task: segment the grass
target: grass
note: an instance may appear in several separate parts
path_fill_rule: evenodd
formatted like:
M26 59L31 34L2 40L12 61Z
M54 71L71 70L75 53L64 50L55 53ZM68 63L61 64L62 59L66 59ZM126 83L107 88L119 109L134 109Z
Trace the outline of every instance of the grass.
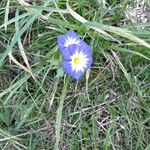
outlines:
M99 0L56 1L52 0L39 1L33 0L31 4L21 0L2 0L0 3L0 149L5 150L9 150L13 149L20 150L26 149L31 150L43 150L59 149L66 150L78 150L76 149L88 150L146 150L150 149L150 136L149 132L150 128L150 87L150 67L149 63L150 59L150 29L149 24L129 24L125 26L120 22L125 19L124 12L129 0L122 1L110 0L109 5L112 9L105 8ZM65 33L70 29L75 30L82 39L92 46L94 61L92 67L79 81L75 81L63 72L62 67L62 57L58 49L56 37ZM146 27L142 29L136 27Z

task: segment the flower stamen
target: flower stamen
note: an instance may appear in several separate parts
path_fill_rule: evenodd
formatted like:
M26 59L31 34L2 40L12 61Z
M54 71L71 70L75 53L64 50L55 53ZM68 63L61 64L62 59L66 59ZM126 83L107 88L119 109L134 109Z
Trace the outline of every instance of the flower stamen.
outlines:
M80 63L80 57L79 56L75 56L73 59L74 66L75 65L76 65Z

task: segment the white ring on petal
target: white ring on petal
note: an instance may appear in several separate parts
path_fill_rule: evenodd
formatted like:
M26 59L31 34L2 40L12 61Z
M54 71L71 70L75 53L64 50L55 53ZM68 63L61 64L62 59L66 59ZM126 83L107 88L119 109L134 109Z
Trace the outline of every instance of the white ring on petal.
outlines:
M89 59L86 54L84 54L81 50L80 52L76 51L75 52L71 57L71 61L70 62L72 70L72 71L79 72L79 71L84 72L85 68L87 68L87 66ZM75 57L79 57L80 61L78 64L76 64L74 63L74 59Z
M80 40L79 40L75 37L68 36L66 40L65 38L65 42L64 45L66 48L71 45L73 44L80 45Z

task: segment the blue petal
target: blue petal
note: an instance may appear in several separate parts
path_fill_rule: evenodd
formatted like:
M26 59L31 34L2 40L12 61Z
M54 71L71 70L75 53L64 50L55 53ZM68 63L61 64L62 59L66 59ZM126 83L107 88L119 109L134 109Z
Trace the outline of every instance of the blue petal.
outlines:
M70 75L71 77L73 73L72 68L70 62L71 61L64 61L63 64L64 71Z
M87 63L87 68L88 70L91 66L93 62L93 60L92 56L88 56L88 60L89 59Z
M84 72L80 71L76 72L74 72L72 76L74 79L78 80L84 75L85 71Z
M81 40L80 39L77 35L73 30L72 30L68 32L64 35L61 35L57 37L58 46L62 54L65 55L67 51L67 48L64 46L66 39L69 37L67 36L72 37L74 38L74 36L77 40Z
M90 68L92 64L93 60L92 55L92 51L91 46L87 45L83 40L81 43L81 46L77 46L79 47L75 49L79 51L77 52L81 52L82 51L87 57L88 58L87 67L85 68L86 70Z
M82 43L85 45L80 46L76 45L72 45L67 48L68 51L69 52L64 55L64 69L68 74L74 78L74 79L79 80L87 70L91 67L93 60L92 55L92 51L90 45L89 47L86 43ZM72 70L70 62L71 61L71 57L76 51L81 52L81 50L84 54L85 55L87 56L88 60L88 61L85 68L84 67L84 71L80 71L76 72Z
M58 45L60 50L64 57L64 60L63 67L65 71L66 72L75 79L78 80L83 76L87 69L89 69L91 67L93 60L92 55L92 51L91 46L88 45L88 44L81 40L80 39L77 35L74 31L70 31L65 34L66 35L61 35L57 37ZM76 72L72 70L71 63L70 64L71 60L71 57L76 51L81 52L81 51L87 56L88 60L88 61L85 68L84 67L84 71L80 71ZM80 45L76 45L74 44L70 45L66 48L64 45L68 36L72 37L73 39L74 37L77 38L79 40L80 40Z
M81 50L85 53L93 54L92 53L91 45L90 47L86 42L82 41L81 40L80 46L80 50Z
M69 36L79 38L76 33L72 30L71 30L67 32L66 35L67 36Z
M74 44L67 47L69 48L66 48L66 51L64 55L64 60L66 61L71 60L71 57L75 52L78 48L78 46Z
M64 61L63 67L65 72L67 73L75 79L78 80L82 77L85 72L86 71L83 72L79 71L77 72L73 71L71 66L70 61Z
M61 52L65 49L64 44L65 41L65 37L63 35L59 35L57 38L58 46Z

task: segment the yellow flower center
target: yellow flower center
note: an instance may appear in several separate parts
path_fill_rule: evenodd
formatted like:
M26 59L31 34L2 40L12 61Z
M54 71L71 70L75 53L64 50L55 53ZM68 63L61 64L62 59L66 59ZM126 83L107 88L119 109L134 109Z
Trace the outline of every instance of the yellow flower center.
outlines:
M77 65L78 64L80 63L80 57L79 56L75 56L73 59L73 64Z

